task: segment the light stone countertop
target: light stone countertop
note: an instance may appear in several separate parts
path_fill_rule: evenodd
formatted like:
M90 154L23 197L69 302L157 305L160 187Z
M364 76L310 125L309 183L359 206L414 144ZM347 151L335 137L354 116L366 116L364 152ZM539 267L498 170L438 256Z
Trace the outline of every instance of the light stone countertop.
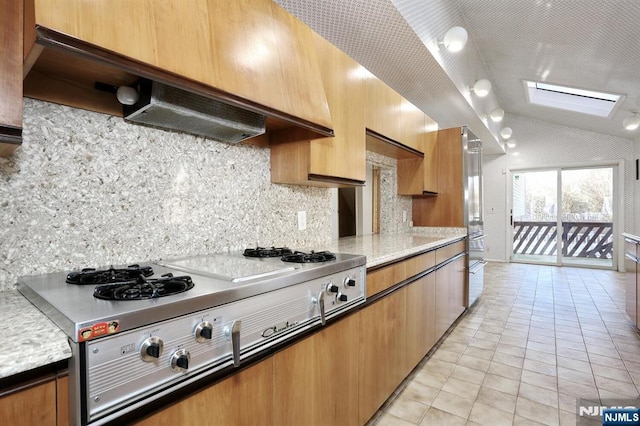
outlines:
M71 358L71 350L68 344L66 335L39 310L16 290L0 291L0 310L4 326L0 331L0 379L59 361ZM321 249L353 254L364 254L367 258L367 268L383 265L458 240L466 235L465 230L458 228L436 228L424 229L414 228L413 232L405 233L372 235L342 238L329 244Z
M370 268L393 262L458 240L466 236L466 231L462 228L415 228L413 232L392 234L377 234L342 238L323 248L330 251L353 254L364 254L367 258L366 268Z
M3 378L57 362L71 357L71 351L65 334L38 309L33 305L16 290L0 292L0 317L4 326L0 329L0 378Z

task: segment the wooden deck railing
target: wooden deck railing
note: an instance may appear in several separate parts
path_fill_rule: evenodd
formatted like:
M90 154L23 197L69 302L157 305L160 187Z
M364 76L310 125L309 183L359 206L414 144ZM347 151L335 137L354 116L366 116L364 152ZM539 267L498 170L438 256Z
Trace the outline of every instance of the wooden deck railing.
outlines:
M613 224L609 222L563 222L561 244L563 257L575 257L607 259L612 258L613 240ZM514 254L545 255L557 255L556 232L556 222L514 221L513 247Z

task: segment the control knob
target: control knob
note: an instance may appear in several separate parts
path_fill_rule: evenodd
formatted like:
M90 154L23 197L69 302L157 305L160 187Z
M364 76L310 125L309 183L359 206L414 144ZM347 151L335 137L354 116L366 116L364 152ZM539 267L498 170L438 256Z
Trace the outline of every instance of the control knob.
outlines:
M207 321L203 321L197 325L194 333L196 342L202 343L212 339L213 330L213 326L211 322Z
M339 291L339 287L331 281L326 285L326 289L327 293L338 293Z
M171 369L176 372L183 372L187 370L189 366L190 354L186 349L180 349L172 354L170 362Z
M142 342L140 349L140 353L142 360L147 362L151 362L158 358L162 355L163 347L163 341L159 337L155 336L151 336Z
M345 289L346 288L350 287L354 287L356 286L356 282L354 278L350 277L345 277L344 282Z
M345 294L340 292L336 294L336 299L335 297L336 303L341 302L345 302L348 300L348 296Z

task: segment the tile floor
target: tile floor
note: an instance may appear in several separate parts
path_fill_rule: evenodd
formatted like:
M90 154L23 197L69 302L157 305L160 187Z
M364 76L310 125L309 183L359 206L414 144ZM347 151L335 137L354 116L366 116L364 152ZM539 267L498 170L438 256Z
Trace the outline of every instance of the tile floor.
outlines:
M576 398L599 402L603 399L637 399L640 386L640 339L633 330L625 311L624 274L607 270L500 263L489 263L485 269L485 290L480 300L464 315L446 338L411 374L368 424L377 426L398 425L576 425Z

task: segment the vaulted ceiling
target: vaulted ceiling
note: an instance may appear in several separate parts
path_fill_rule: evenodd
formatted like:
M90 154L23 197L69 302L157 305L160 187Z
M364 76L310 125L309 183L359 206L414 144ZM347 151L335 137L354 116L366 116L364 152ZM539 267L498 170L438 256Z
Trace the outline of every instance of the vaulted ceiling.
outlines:
M634 111L640 111L640 4L635 0L299 0L275 0L328 40L343 50L437 121L441 128L467 125L484 141L487 153L503 153L503 142L499 135L500 128L508 125L508 115L517 115L633 140L639 136L622 128L622 120ZM620 94L625 97L610 117L605 118L527 104L523 79ZM465 49L456 53L438 49L437 42L452 25L467 28L469 40ZM494 88L488 98L478 98L467 89L479 78L489 78ZM507 112L507 119L497 124L486 119L486 115L498 106Z

